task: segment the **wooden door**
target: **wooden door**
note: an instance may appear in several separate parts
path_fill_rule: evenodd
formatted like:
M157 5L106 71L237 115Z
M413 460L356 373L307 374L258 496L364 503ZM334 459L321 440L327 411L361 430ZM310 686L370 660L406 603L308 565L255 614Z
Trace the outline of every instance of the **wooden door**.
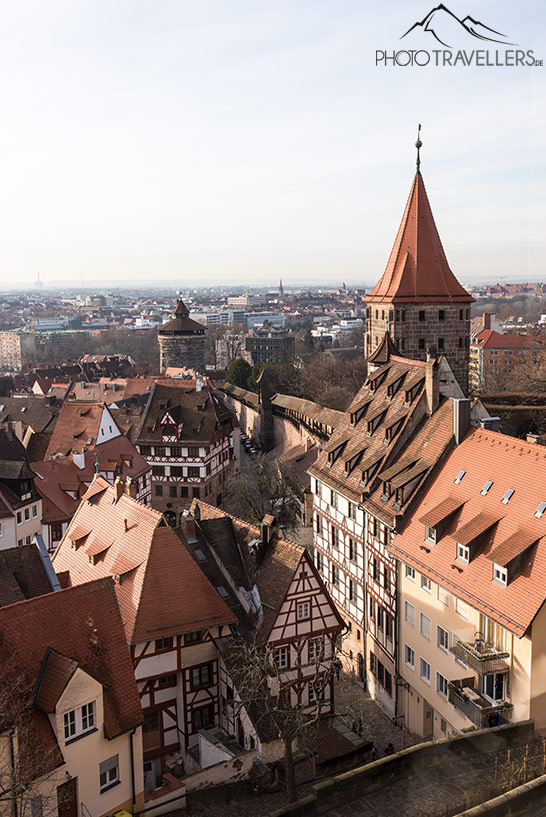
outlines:
M71 778L57 787L58 817L78 817L77 786L77 778Z

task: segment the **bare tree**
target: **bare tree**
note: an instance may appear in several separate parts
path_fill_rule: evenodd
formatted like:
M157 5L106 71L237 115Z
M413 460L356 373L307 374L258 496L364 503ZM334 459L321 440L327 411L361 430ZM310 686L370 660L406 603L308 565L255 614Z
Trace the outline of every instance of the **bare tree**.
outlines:
M285 668L280 649L270 649L256 640L235 642L229 649L231 672L237 695L231 705L236 716L245 711L258 731L262 728L282 741L283 747L287 789L289 802L295 802L297 795L294 752L295 742L300 743L309 732L319 724L323 716L330 713L334 678L340 674L340 639L321 637L300 642L298 648L298 661L295 667Z
M0 673L0 812L15 817L34 817L35 813L47 817L57 811L57 785L60 781L58 770L63 761L57 746L43 739L49 732L49 724L41 730L37 722L39 718L45 717L31 706L33 687L15 668L14 662L7 662Z
M229 474L226 481L224 507L232 514L255 524L259 523L266 514L272 514L282 528L293 529L297 524L297 514L299 487L289 471L276 461L261 453L252 457L246 458L240 469Z

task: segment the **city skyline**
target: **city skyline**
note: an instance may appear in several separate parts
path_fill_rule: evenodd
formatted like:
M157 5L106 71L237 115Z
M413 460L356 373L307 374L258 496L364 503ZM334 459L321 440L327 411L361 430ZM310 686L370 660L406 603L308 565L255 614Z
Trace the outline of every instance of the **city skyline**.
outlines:
M5 163L1 204L4 233L1 259L3 284L30 287L39 273L45 286L61 282L98 286L161 283L184 287L232 282L233 286L273 286L281 277L286 285L373 284L385 268L414 174L417 123L422 122L422 172L451 269L463 283L518 279L541 280L545 253L542 224L545 210L544 68L396 67L375 65L375 49L409 48L400 38L416 20L422 20L434 4L392 2L386 10L355 2L299 4L210 3L200 7L164 1L150 9L143 3L54 3L46 8L37 2L5 9L3 48L5 128L0 140ZM525 1L516 12L509 3L450 4L459 19L470 14L541 58L546 54L540 4Z

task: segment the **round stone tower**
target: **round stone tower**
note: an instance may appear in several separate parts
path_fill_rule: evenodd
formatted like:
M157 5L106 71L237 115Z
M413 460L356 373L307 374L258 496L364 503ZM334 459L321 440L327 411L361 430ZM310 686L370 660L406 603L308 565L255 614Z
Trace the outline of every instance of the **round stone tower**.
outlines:
M195 369L202 374L205 370L205 326L189 318L189 312L183 301L179 300L172 319L158 329L158 339L160 350L160 370L163 374L168 367L182 367Z

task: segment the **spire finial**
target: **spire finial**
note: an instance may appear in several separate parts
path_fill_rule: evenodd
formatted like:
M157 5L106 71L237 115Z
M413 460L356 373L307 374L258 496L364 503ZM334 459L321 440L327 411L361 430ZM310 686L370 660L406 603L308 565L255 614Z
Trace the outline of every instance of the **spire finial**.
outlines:
M417 169L417 173L420 173L420 149L422 146L422 142L420 138L420 136L421 124L418 124L418 135L416 143L415 141L415 146L417 149L417 158L416 163Z

